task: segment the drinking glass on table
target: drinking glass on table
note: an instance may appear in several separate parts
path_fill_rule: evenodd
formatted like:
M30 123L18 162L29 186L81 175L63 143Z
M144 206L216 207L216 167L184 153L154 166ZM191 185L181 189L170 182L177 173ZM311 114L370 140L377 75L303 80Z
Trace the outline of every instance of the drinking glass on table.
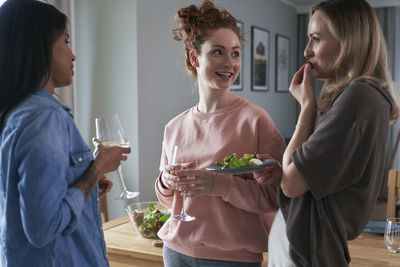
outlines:
M181 214L177 215L172 215L171 218L178 221L183 221L188 222L186 221L191 221L195 220L195 217L190 215L186 213L185 208L186 193L184 192L182 192L183 196L182 197L182 205ZM179 146L175 145L174 150L172 161L172 163L171 165L179 166L181 164L177 163L177 159L178 155L180 152L178 152L180 148ZM189 178L183 178L186 179L191 179Z
M96 137L101 141L103 146L108 147L120 146L121 147L130 147L130 144L125 134L118 115L114 114L109 116L95 119L96 131ZM116 198L117 200L130 199L135 197L139 195L139 192L132 192L127 190L125 182L122 171L121 164L118 168L118 175L120 179L122 187L122 192L120 196Z
M387 247L390 252L395 253L400 253L400 218L388 218L386 222L386 226L384 236L384 240Z

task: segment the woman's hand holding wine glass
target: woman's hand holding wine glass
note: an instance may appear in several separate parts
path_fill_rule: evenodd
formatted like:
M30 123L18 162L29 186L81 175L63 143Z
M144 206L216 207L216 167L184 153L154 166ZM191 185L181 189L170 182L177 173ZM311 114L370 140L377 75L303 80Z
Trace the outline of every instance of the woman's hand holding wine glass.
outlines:
M189 169L194 168L192 162L188 163L183 163L171 165L166 165L162 174L161 179L164 186L171 190L175 190L182 191L180 188L181 183L180 182L183 178L179 176L177 176L177 170L182 169Z
M120 165L121 160L126 160L127 158L126 154L130 153L130 148L123 148L119 147L107 148L103 146L101 142L97 139L92 139L95 146L94 156L94 160L91 166L85 172L81 178L77 180L74 186L80 189L82 192L86 201L96 184L98 185L98 192L100 197L111 190L113 183L103 174L113 171L117 169Z
M110 116L102 118L95 118L96 128L96 140L97 146L96 150L100 150L100 152L97 156L95 151L96 161L98 157L101 159L102 155L101 151L103 150L108 151L109 154L116 153L120 156L113 160L105 159L107 161L107 165L103 166L106 170L112 171L117 169L123 190L121 194L117 199L120 200L133 198L139 195L139 192L132 192L127 190L120 163L121 160L126 160L127 158L125 154L130 153L130 144L125 134L119 119L118 115L115 114ZM108 153L106 157L109 157ZM107 167L110 169L105 168Z
M166 186L170 189L178 190L182 192L182 206L181 213L172 215L171 218L178 221L184 221L186 222L195 220L195 217L190 215L186 213L185 209L185 205L186 195L181 185L181 181L187 179L191 179L187 177L182 177L176 176L176 171L186 167L193 166L194 162L186 163L178 163L178 154L179 148L180 150L179 146L175 146L174 149L171 165L166 166L166 168L162 175L161 179L165 186Z
M124 147L116 146L108 147L104 146L100 140L96 138L93 138L93 144L95 145L94 156L95 159L93 164L95 164L98 171L102 173L108 173L116 170L120 166L120 162L128 160L126 155L131 153L131 147Z
M198 169L182 169L177 171L177 175L187 177L191 177L189 178L180 180L178 186L178 190L185 192L186 196L191 197L202 196L206 196L211 194L214 184L216 174L212 172L204 170Z

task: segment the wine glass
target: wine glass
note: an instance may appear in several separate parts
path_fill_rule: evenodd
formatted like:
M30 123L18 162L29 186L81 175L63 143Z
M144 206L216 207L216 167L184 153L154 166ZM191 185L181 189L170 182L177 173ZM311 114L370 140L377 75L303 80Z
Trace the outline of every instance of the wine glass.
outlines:
M400 253L400 218L388 218L386 222L386 226L384 236L384 240L387 247L390 252L395 253Z
M130 144L125 134L123 129L118 115L114 114L109 116L95 119L96 131L96 137L101 141L103 146L108 147L120 146L121 147L130 147ZM120 179L123 190L119 197L116 198L116 200L120 200L129 199L133 198L139 195L139 192L132 192L127 190L125 182L122 171L121 164L118 168L118 175Z
M195 217L190 215L186 213L184 206L186 197L186 193L184 191L183 193L181 214L177 215L172 215L171 218L178 221L184 221L186 222L195 220ZM176 162L176 160L178 154L179 146L175 145L173 154L172 163L171 165L176 166L180 165ZM190 179L189 177L188 179Z

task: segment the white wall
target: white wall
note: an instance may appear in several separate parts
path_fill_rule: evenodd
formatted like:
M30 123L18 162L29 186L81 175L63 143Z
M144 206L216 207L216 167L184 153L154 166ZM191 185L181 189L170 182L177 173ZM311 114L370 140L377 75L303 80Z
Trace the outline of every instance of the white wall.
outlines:
M94 124L94 118L114 113L118 113L128 136L132 144L133 151L137 152L138 144L138 123L137 50L136 1L124 0L113 1L103 0L77 0L75 4L76 20L76 103L76 118L78 126L85 140L91 143L91 138L95 135ZM125 202L113 200L120 192L121 187L117 177L114 173L109 175L115 185L108 198L110 219L124 215ZM123 168L129 188L138 189L138 153L132 153L127 162L123 164Z
M197 102L197 94L194 90L194 81L187 76L183 60L183 44L172 39L171 30L177 26L173 18L177 9L190 4L200 4L202 0L117 0L113 1L101 0L76 0L76 91L77 122L84 138L89 141L94 134L94 117L118 112L133 144L133 152L123 167L129 189L140 191L141 195L136 201L155 200L154 184L158 171L164 125L172 118ZM243 96L266 109L270 114L282 134L287 137L292 134L296 120L296 108L294 99L287 93L278 93L274 92L275 76L275 34L279 33L288 36L291 41L291 75L296 71L297 16L296 10L278 0L215 0L216 4L225 8L245 24L246 40L244 51L244 89L236 94ZM252 25L267 29L270 33L270 90L266 92L255 92L250 90L251 79L250 72L251 41L250 30ZM126 203L113 200L120 190L120 185L114 175L110 175L115 185L108 199L109 209L111 219L124 215L123 209Z

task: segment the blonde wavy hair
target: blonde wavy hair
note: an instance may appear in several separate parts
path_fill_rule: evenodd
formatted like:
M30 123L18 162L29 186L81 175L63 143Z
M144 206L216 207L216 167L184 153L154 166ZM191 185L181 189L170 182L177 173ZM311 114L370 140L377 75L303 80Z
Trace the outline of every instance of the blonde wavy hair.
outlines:
M322 2L312 7L310 13L310 17L317 11L321 11L327 20L329 29L333 35L340 43L340 51L336 61L333 65L333 69L336 75L334 80L326 80L323 87L319 98L318 111L320 115L324 113L336 95L347 86L352 83L362 80L371 80L377 82L391 97L393 101L393 105L390 116L392 122L398 119L400 114L400 109L399 104L389 70L388 63L387 46L375 12L365 0L332 0Z

